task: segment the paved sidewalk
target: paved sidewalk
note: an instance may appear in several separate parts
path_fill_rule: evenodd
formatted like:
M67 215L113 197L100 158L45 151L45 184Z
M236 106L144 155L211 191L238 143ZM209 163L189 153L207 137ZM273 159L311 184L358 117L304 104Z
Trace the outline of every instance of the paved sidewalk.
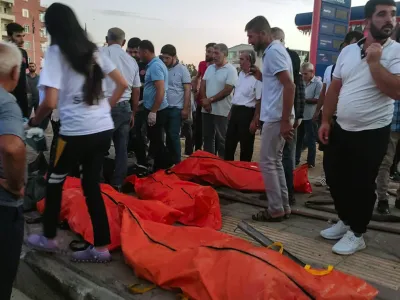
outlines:
M31 298L29 298L24 294L18 290L17 289L13 289L13 293L11 297L12 300L31 300Z

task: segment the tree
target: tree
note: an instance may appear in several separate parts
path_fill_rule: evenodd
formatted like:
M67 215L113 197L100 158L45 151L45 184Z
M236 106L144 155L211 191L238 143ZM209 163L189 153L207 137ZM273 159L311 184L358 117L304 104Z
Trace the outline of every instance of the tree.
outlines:
M186 66L189 71L189 72L191 76L191 77L196 76L198 72L194 64L187 64L184 66Z

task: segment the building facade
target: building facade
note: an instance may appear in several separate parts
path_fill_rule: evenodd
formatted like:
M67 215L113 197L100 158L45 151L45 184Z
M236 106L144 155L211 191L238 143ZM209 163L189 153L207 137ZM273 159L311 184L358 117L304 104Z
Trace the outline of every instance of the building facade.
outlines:
M13 0L14 3L13 8L13 13L15 17L15 22L23 26L25 30L25 43L24 47L28 54L29 62L35 62L39 68L42 66L44 54L48 46L47 32L44 25L44 16L46 8L40 5L40 0Z
M0 0L0 16L1 36L1 40L7 40L7 36L6 27L9 23L15 22L15 17L13 13L14 0Z

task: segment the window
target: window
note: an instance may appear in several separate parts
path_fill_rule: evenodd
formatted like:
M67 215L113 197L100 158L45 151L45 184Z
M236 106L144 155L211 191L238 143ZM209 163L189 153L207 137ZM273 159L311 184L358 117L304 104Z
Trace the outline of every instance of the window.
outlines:
M30 42L26 42L24 43L24 47L26 50L30 50L31 48L31 43Z
M22 16L26 18L29 18L29 10L25 9L22 9Z
M45 53L47 49L47 43L41 43L41 49L43 53Z
M30 30L29 26L30 25L24 25L24 33L29 33L29 28Z
M44 18L45 14L46 13L42 12L39 14L39 18L41 22L44 22Z
M47 32L45 28L41 28L40 31L40 36L44 38L48 37L47 36Z

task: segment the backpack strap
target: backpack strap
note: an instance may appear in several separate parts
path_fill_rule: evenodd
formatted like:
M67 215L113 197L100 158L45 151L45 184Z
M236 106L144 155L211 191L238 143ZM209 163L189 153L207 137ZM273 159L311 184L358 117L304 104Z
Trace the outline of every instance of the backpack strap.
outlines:
M332 67L331 74L331 82L333 79L333 73L335 69L336 65L335 63Z

